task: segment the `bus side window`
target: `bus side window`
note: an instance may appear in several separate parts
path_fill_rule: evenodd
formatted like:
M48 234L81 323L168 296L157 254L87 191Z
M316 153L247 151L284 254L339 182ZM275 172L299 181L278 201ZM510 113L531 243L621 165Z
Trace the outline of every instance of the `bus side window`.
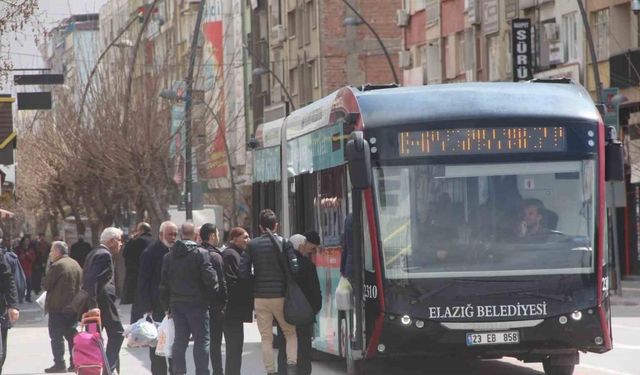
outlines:
M366 208L366 203L363 196L362 208L363 207L362 215L363 231L363 249L364 267L366 271L375 272L373 264L372 255L371 240L368 221L367 216Z

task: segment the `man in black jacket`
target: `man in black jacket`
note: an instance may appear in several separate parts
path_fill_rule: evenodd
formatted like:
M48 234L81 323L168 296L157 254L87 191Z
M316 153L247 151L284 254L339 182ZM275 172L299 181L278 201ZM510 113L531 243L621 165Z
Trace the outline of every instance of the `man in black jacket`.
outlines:
M299 272L295 278L297 283L311 306L315 314L318 314L322 306L322 298L319 280L315 264L311 261L310 257L320 244L320 239L318 233L314 231L309 231L303 235L297 234L290 237L289 239L293 246L298 260ZM297 340L298 340L297 375L310 375L312 370L311 360L312 352L312 339L314 331L314 323L296 326ZM287 375L287 371L280 371L283 369L287 359L286 354L281 345L278 355L278 361L279 373L282 375ZM283 339L280 344L284 344ZM281 332L279 328L279 336Z
M209 308L210 348L210 356L213 375L223 375L222 356L221 348L227 298L227 289L223 269L223 260L221 250L216 246L218 243L218 231L215 225L211 223L206 223L200 227L201 247L209 253L212 266L216 273L219 284L219 289L217 294L212 296Z
M137 286L140 263L140 258L142 253L153 241L151 233L151 227L148 223L142 222L138 224L137 229L132 239L127 242L123 248L122 254L125 261L125 267L126 269L123 295L121 299L121 304L132 304L130 319L131 324L142 318L143 312L136 302Z
M116 289L114 279L114 267L112 257L120 251L122 244L122 231L114 227L105 228L100 237L100 245L90 252L86 259L83 271L83 283L82 287L97 304L101 314L101 322L107 333L108 339L106 350L107 358L112 371L119 368L119 354L123 340L123 328L116 304Z
M4 256L0 256L0 328L2 331L2 339L0 342L0 374L1 374L6 355L7 335L7 329L18 320L19 315L17 291L13 276Z
M165 314L165 310L159 301L159 289L161 278L161 274L163 259L164 255L168 253L170 247L174 245L178 234L177 225L170 221L166 221L160 225L159 240L150 245L145 249L140 257L140 263L137 286L137 297L136 301L139 310L146 314L151 315L154 321L161 322ZM172 375L172 360L168 359L169 365L167 369L167 360L163 357L155 355L155 347L149 348L149 355L151 363L151 375L167 375L167 370Z
M224 272L227 285L228 297L224 323L224 333L226 354L225 375L241 375L242 356L244 339L244 322L252 323L253 317L253 297L251 281L246 279L241 279L239 273L239 263L249 241L249 236L246 230L237 226L229 231L229 241L225 246L223 253Z
M286 282L286 278L283 266L290 267L292 274L296 275L298 271L297 260L290 243L278 236L273 235L278 229L277 217L272 210L266 209L259 213L259 225L262 235L250 241L240 263L240 270L241 278L250 279L251 269L253 265L254 295L254 305L256 313L258 326L261 336L261 342L264 365L268 374L275 374L276 372L273 356L273 339L272 324L274 317L282 329L286 338L287 366L289 375L296 375L297 351L296 327L286 322L284 318L284 301ZM277 240L282 246L285 257L282 257L278 246L273 243ZM286 265L283 259L287 259Z
M88 254L92 249L91 244L85 241L83 235L79 235L77 242L72 245L70 249L70 257L78 262L81 267L84 267L84 263Z
M209 332L208 307L211 296L218 292L218 282L216 273L211 264L208 252L198 247L194 241L176 241L176 242L163 259L160 289L160 300L165 309L169 309L175 323L175 337L172 349L173 368L176 375L186 374L186 365L185 354L191 334L194 340L193 355L197 375L208 375L209 349Z

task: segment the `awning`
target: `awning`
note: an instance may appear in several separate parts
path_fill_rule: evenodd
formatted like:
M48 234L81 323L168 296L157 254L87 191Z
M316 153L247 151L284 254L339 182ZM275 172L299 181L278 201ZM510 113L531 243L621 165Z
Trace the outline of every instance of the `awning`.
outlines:
M13 218L15 214L9 211L2 209L0 209L0 219L8 219Z

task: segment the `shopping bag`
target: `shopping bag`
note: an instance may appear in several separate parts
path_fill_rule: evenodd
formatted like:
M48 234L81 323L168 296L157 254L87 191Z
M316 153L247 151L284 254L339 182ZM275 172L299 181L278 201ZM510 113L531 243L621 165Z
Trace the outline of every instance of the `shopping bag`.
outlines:
M158 333L156 349L155 351L156 355L171 358L172 347L174 342L175 336L175 327L173 319L167 315L165 316L158 329Z
M123 336L127 338L127 347L156 347L158 335L158 330L155 322L146 320L150 317L146 314L145 316L129 326L124 330Z
M341 275L335 294L336 298L336 306L338 310L347 311L353 309L353 299L352 288L351 284L348 279Z
M36 302L44 311L45 307L46 299L47 292L45 291L36 299Z

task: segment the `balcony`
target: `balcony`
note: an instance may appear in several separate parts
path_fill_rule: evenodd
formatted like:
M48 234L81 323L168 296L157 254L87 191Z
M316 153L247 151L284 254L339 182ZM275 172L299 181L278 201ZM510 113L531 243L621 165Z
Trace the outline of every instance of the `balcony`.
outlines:
M640 49L636 49L612 56L609 58L610 86L613 87L624 88L640 86Z

